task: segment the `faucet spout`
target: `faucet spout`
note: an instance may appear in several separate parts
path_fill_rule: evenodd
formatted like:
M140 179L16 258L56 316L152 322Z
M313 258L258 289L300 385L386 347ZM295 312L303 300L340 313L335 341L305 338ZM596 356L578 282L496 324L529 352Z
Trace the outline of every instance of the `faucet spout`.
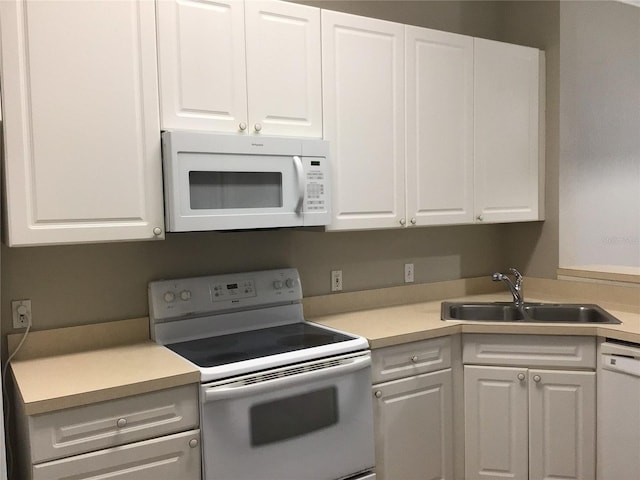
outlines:
M505 283L509 289L513 297L513 300L516 307L521 307L524 303L524 297L522 283L523 285L523 277L517 269L513 268L508 269L514 276L515 282L511 280L509 276L499 272L494 273L492 276L492 281L501 281Z

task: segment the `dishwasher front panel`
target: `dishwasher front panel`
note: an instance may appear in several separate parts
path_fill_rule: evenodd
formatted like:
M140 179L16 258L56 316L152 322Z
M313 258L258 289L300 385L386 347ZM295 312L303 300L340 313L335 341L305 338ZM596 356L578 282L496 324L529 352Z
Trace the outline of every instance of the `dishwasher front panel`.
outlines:
M597 421L598 441L597 476L598 480L640 480L640 346L623 345L605 342L601 347L601 362L599 367Z

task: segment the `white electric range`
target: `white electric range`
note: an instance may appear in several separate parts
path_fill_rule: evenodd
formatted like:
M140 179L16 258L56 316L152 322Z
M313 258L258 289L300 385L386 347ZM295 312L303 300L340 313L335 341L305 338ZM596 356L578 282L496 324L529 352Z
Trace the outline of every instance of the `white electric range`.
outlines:
M371 391L371 360L366 339L305 321L302 308L302 290L298 272L294 268L159 281L149 284L150 328L152 338L195 365L201 373L200 403L202 440L203 476L204 480L303 480L373 479L374 454Z

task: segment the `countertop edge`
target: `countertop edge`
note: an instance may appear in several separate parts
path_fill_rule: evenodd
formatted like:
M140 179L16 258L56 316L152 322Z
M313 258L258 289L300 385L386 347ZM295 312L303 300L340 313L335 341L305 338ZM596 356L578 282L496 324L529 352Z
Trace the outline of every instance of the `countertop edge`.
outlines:
M136 395L143 394L185 385L200 382L200 373L197 371L185 373L151 380L117 386L108 388L32 402L27 403L23 401L23 407L26 415L31 416L48 413L71 408L84 406Z

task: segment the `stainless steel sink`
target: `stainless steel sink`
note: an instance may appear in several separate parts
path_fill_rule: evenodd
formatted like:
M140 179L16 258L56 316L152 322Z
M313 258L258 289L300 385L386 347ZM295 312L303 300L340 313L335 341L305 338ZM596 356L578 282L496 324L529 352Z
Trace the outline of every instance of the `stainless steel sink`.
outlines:
M458 303L442 302L442 320L465 320L488 321L507 321L505 322L524 320L524 314L522 310L515 307L513 303Z
M514 303L500 302L480 302L476 303L454 302L442 302L441 315L442 320L486 321L493 322L581 323L620 324L621 322L597 305L591 304L564 304L526 303L521 307L516 307Z

